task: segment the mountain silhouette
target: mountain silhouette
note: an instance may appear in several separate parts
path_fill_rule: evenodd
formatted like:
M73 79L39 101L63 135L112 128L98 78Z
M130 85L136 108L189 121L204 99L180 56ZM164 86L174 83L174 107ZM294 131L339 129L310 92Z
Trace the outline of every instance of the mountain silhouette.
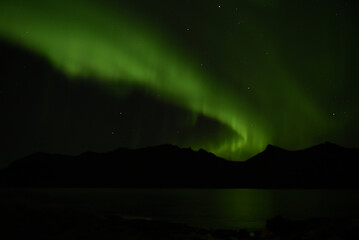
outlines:
M202 149L195 151L189 148L181 148L171 145L162 145L134 150L122 148L106 153L87 152L77 156L73 156L39 153L20 159L14 162L0 173L0 185L7 187L126 187L157 188L172 187L176 188L180 187L211 188L357 188L359 184L356 163L359 159L359 149L346 148L327 142L310 148L297 151L289 151L269 144L264 151L249 159L245 162L233 162L218 157Z

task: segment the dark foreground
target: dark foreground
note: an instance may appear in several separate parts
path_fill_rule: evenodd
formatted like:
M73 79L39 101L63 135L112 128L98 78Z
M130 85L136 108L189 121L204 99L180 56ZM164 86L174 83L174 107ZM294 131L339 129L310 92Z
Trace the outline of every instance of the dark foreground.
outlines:
M140 219L125 219L110 213L101 213L82 208L74 208L66 205L46 204L26 204L13 202L3 203L1 207L0 224L1 228L0 239L109 239L140 240L145 239L168 240L187 239L185 240L198 239L212 240L219 239L225 240L264 239L306 239L310 240L325 239L331 240L350 239L359 239L359 217L335 219L315 219L299 221L293 221L279 217L274 219L268 220L266 228L262 229L249 231L244 229L232 230L212 230L195 228L180 224L159 221L155 221Z

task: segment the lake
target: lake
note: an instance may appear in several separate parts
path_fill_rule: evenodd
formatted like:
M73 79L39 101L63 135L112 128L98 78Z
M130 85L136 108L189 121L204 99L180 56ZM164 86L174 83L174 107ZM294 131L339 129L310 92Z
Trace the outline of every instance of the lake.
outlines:
M253 189L11 189L2 189L0 196L3 203L20 201L30 203L36 202L42 204L64 204L88 209L92 211L98 211L108 214L113 214L130 219L134 218L164 220L205 228L237 229L242 228L253 229L265 227L266 220L279 215L291 219L306 219L316 217L345 217L359 215L359 190L275 190Z

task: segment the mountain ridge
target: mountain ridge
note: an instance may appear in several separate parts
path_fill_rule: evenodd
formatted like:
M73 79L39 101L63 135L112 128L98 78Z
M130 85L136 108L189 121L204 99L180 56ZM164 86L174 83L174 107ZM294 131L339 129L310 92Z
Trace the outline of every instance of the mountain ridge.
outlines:
M243 162L228 161L202 149L195 151L190 148L181 148L177 146L168 144L137 149L119 148L106 153L85 152L77 156L69 156L58 154L37 153L13 162L8 168L0 172L0 186L7 187L122 187L129 188L146 187L205 188L354 188L359 188L358 179L355 168L356 163L359 159L359 149L346 148L327 142L309 148L295 151L290 151L269 144L264 151Z

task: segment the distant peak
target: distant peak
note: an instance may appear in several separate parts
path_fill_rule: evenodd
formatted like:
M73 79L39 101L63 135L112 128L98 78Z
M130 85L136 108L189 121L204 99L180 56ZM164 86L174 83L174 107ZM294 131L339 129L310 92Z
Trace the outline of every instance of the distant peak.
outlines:
M177 150L180 148L176 146L171 144L159 144L161 145L156 145L139 148L133 149L131 150L158 150L162 151L168 149L166 150L170 149L173 150Z
M205 150L201 148L196 152L203 155L215 155L212 153L208 152Z
M269 144L268 144L265 150L266 151L280 150L284 150L279 147Z
M270 149L276 147L270 144L268 144L266 148L266 149Z
M322 144L324 145L329 146L338 146L338 145L328 141L326 141Z
M92 155L96 153L92 151L87 151L82 153L81 152L80 156Z
M318 146L326 149L334 149L343 148L343 147L338 145L331 142L326 141L326 142L323 143Z
M179 150L181 149L177 146L172 144L163 144L161 145L160 145L148 147L150 149L163 149L161 150L165 149L178 150Z

